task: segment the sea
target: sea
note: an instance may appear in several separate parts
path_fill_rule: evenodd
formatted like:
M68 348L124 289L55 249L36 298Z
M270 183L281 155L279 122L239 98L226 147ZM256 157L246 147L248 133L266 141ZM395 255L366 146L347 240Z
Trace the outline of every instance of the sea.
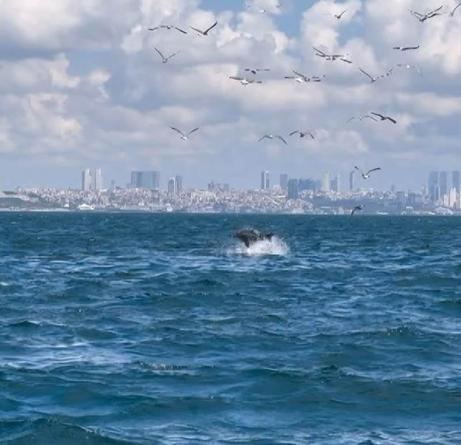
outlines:
M461 444L461 218L451 217L213 215L80 213L4 213L0 215L0 443L9 445L226 444L390 444ZM273 232L277 236L247 248L232 236L241 227Z

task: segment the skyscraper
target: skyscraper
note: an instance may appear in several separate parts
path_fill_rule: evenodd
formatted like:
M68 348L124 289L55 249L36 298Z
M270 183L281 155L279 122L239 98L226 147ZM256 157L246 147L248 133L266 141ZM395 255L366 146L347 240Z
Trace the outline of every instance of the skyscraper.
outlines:
M439 183L440 199L444 200L444 197L448 195L449 191L448 184L448 172L444 171L441 171L439 175Z
M338 193L340 192L341 185L340 182L340 176L341 175L337 174L334 179L330 182L330 185L331 191Z
M281 174L280 177L280 186L283 191L287 191L288 187L288 174Z
M461 183L460 178L460 172L458 171L453 171L452 174L452 188L456 189L456 193L460 193L460 187Z
M268 190L270 187L269 172L267 171L262 171L261 174L261 190Z
M330 192L330 176L329 172L325 172L322 176L321 185L321 192L327 193Z
M160 186L159 187L160 179L160 173L157 171L133 171L131 174L131 188L144 188L152 190L159 190Z
M288 182L287 186L288 190L288 199L297 199L299 195L298 188L298 180L296 179L290 179Z
M175 179L176 183L176 194L180 196L183 190L183 177L179 175L176 175Z
M352 192L355 190L355 170L354 170L350 172L349 177L349 191Z
M82 173L82 191L86 191L84 192L90 191L91 187L91 174L90 169L84 169Z
M429 197L430 201L434 203L438 201L440 197L439 180L439 173L436 171L431 171L429 177L428 183L428 187Z
M176 181L175 177L171 177L168 182L168 196L170 197L174 197L172 196L176 195Z
M102 181L102 173L101 169L85 169L82 173L82 191L101 191L103 186Z

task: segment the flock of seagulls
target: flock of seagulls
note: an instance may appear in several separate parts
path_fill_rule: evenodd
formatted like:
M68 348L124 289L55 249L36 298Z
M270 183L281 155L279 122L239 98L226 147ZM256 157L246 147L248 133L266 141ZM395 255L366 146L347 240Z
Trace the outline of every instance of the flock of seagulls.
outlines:
M228 76L230 80L238 81L243 86L264 83L258 77L260 73L272 71L270 68L256 68L248 67L243 70L245 74ZM359 66L358 71L367 78L371 84L392 75L395 67L408 70L413 69L421 76L421 69L416 65L405 63L399 63L389 69L384 74L373 75ZM339 61L351 65L353 61L348 54L336 53L313 47L316 56L326 61L333 62ZM293 80L299 84L320 83L325 79L326 75L316 75L310 76L293 69L291 74L285 75L284 79ZM387 122L397 125L397 119L391 116L377 112L371 112L360 116L352 116L346 123L356 120L361 121L368 119L375 122ZM408 10L421 24L443 14L444 5L423 13L413 10ZM147 29L152 32L162 30L178 32L182 34L189 34L186 30L178 26L169 24L163 24ZM200 36L207 37L219 25L217 20L204 30L190 25L190 29ZM280 134L267 133L258 139L258 143L267 140L277 140L288 146L287 140ZM289 133L289 137L297 135L301 138L316 139L314 130L296 130ZM188 141L191 135L198 131L199 127L192 129L187 133L171 125L170 129L179 135L181 140ZM416 51L420 49L421 45L406 45L394 46L392 50L403 52ZM365 171L355 165L355 170L359 172L362 178L366 180L370 179L370 174L382 170L378 167ZM179 51L166 56L159 48L153 48L160 57L164 65L181 52ZM245 0L246 8L263 13L269 12L265 9L258 8L255 0ZM349 10L345 9L332 16L340 21ZM461 6L460 1L449 14L452 18ZM358 205L352 210L351 215L363 210L363 205ZM281 8L281 4L279 3L274 7Z

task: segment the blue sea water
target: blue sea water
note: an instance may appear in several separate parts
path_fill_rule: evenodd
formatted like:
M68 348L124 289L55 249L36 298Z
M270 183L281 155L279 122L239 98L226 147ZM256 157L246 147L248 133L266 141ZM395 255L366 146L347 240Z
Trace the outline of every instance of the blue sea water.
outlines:
M126 214L0 214L0 443L5 444L334 444L438 444L461 443L461 218L177 215ZM248 226L273 231L278 237L246 250L231 237L235 230Z

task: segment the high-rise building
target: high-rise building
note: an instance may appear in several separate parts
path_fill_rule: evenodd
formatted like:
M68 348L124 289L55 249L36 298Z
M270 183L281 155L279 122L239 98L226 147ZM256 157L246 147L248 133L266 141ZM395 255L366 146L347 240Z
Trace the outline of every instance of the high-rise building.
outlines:
M159 190L160 186L160 175L158 171L133 171L131 174L131 188L143 188L153 190Z
M102 173L101 169L85 169L82 173L82 191L101 191L103 186L102 179Z
M280 177L280 186L283 191L287 191L288 187L288 178L289 180L288 174L281 174Z
M288 192L288 199L298 199L299 194L298 187L298 180L296 179L290 179L288 182L287 186Z
M181 195L183 191L183 177L179 175L177 175L175 176L176 186L176 193L177 195Z
M338 193L340 192L340 186L341 188L340 180L340 176L338 173L332 181L331 179L330 185L331 191Z
M350 172L349 177L349 192L354 192L355 190L355 170L354 170Z
M269 173L268 171L262 171L261 174L261 190L269 190L270 186Z
M443 171L439 173L439 181L440 199L444 200L444 197L448 195L449 191L448 182L448 173L449 172Z
M94 169L92 173L92 185L93 191L94 191L98 192L102 190L103 186L102 171L101 169Z
M453 171L452 174L452 188L456 189L456 193L460 193L461 189L460 188L461 184L460 177L460 172L458 171Z
M90 169L84 169L82 173L82 191L86 191L84 192L90 191L91 187L91 173Z
M330 176L329 172L325 172L322 176L321 185L321 192L327 193L330 192Z
M433 171L429 173L428 188L429 197L430 201L434 203L438 201L440 198L439 178L439 174L437 171Z
M306 191L311 191L315 192L317 187L316 188L316 183L314 180L310 179L299 179L298 182L298 190L299 192Z
M171 177L168 182L168 196L170 197L174 197L172 196L176 195L176 181L175 177Z

